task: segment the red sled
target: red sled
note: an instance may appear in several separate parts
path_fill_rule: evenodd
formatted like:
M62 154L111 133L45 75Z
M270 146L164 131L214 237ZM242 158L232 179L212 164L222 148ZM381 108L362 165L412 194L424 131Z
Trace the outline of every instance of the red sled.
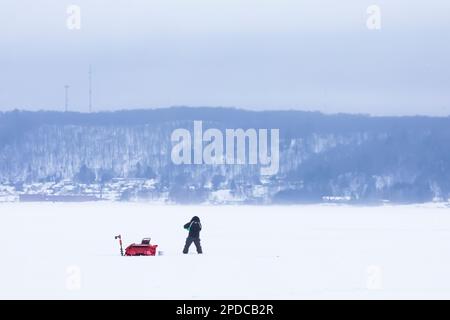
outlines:
M150 242L150 238L144 238L141 243L142 244L136 244L134 243L128 246L125 250L125 256L155 256L158 245L151 245Z

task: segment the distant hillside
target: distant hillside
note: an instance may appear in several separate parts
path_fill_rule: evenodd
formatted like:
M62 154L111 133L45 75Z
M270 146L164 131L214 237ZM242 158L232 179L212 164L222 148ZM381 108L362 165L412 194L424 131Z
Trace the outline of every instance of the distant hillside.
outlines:
M165 109L104 112L90 114L54 112L33 112L17 111L0 113L0 183L4 185L20 185L24 183L70 181L88 184L106 183L114 178L135 179L153 179L156 183L156 190L167 193L174 202L203 202L214 192L226 192L231 197L265 203L321 202L327 199L345 199L352 202L378 202L385 200L396 202L421 202L450 198L450 118L412 117L371 117L363 115L326 115L314 112L286 111L255 112L223 108L196 108L178 107ZM277 175L269 178L261 177L258 165L173 165L170 156L172 145L170 139L171 132L178 127L191 128L193 120L203 120L205 127L220 128L280 128L280 169Z

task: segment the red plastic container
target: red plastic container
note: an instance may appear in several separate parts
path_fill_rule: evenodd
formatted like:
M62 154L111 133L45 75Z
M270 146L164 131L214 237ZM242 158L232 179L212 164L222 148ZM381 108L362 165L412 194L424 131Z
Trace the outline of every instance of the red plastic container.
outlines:
M151 245L149 239L143 239L141 244L136 244L134 243L128 246L125 250L125 256L155 256L158 245Z

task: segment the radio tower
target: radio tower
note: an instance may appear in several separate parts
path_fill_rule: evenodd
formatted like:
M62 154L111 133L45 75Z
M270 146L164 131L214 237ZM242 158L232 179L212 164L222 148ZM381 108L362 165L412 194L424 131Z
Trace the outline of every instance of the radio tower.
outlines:
M89 66L89 70L88 74L89 80L89 113L93 112L92 111L92 69L90 64Z
M69 102L69 85L66 85L64 86L65 90L65 112L69 111L68 110Z

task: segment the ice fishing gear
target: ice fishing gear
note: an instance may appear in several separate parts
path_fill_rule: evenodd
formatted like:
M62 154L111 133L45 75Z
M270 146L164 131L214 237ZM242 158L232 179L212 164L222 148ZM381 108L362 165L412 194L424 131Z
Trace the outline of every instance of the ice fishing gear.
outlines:
M155 256L157 252L157 249L158 245L153 245L149 242L151 242L151 238L144 238L141 242L140 244L133 243L127 247L126 246L125 253L124 253L121 235L117 235L114 239L119 239L120 249L121 256Z
M124 255L122 241L121 235L119 235L115 236L116 241L118 239L119 239L120 249L121 256L123 256Z
M128 246L125 250L125 256L155 256L158 245L154 245L150 244L151 238L144 238L139 245L134 243Z

